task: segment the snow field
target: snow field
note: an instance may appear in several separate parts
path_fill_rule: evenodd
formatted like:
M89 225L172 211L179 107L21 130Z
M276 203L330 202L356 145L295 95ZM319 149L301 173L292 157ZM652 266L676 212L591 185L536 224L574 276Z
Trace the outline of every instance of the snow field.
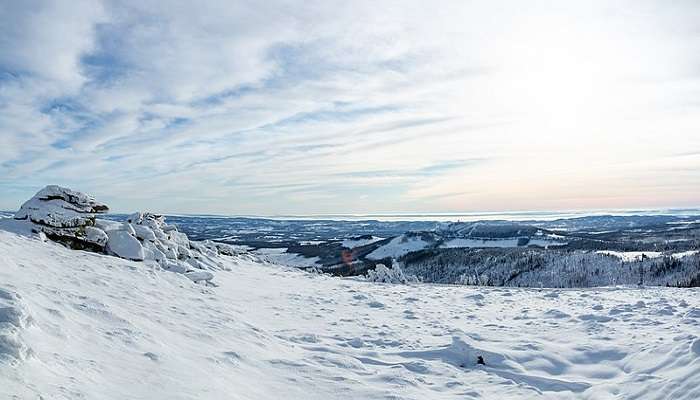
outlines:
M700 293L699 289L649 288L605 288L578 290L487 288L428 285L389 285L312 274L259 262L251 256L226 257L224 262L230 270L217 273L218 288L195 284L184 276L123 259L79 251L0 231L0 338L13 337L11 341L0 339L0 398L94 399L459 399L700 399ZM477 364L477 357L482 356L486 365Z

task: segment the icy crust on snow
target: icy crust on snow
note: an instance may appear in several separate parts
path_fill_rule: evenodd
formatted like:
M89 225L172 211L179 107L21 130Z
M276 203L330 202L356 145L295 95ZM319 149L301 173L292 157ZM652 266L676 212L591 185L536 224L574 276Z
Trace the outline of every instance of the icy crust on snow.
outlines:
M155 264L167 270L183 274L194 281L210 282L214 276L210 271L222 269L219 254L231 255L235 253L225 245L211 242L191 242L185 233L179 232L175 226L167 224L163 216L151 213L133 213L124 223L95 218L97 214L106 212L109 208L104 204L96 201L92 196L63 187L51 185L41 190L23 205L13 218L27 224L22 228L4 221L0 223L0 228L16 231L30 231L52 240L65 244L74 249L84 249L107 254L134 261L143 261Z
M296 399L643 399L697 400L700 396L700 290L671 288L522 289L426 285L383 285L356 279L340 279L262 263L245 254L223 259L224 267L232 271L217 274L218 289L195 284L181 274L161 274L146 264L88 252L77 252L55 244L0 231L0 287L9 291L0 308L11 307L9 322L22 344L24 362L13 364L0 362L0 398L35 399Z

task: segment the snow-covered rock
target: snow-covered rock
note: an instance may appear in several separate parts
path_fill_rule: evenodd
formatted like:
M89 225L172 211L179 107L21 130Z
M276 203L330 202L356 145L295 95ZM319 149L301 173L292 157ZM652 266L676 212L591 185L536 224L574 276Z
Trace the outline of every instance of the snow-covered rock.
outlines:
M42 233L52 240L60 242L77 249L83 249L102 250L106 242L105 236L98 232L99 228L94 228L96 214L106 212L109 208L104 204L96 201L92 196L66 188L54 185L49 185L37 192L33 197L23 204L14 216L14 219L25 221L30 225L32 231L36 233Z
M134 228L131 224L127 222L128 223L123 223L120 228L120 230L122 230L128 233L132 236L136 236L136 233Z
M153 231L149 227L141 225L134 225L133 228L135 232L136 237L143 241L148 241L152 242L156 241L156 237Z
M91 196L66 188L55 185L49 185L42 189L29 200L22 205L19 211L15 214L14 218L22 220L27 219L35 223L60 228L72 228L94 224L94 214L108 212L108 207L104 204L98 202Z
M108 252L122 258L130 260L140 261L144 260L144 250L138 239L125 230L114 230L112 231L108 231L107 235L109 237L106 248Z
M121 223L115 221L102 219L95 219L95 223L94 226L104 231L115 230L119 230L121 225Z
M140 224L143 220L143 213L139 212L137 212L132 214L127 217L126 222L136 224Z
M137 212L129 216L126 223L133 229L133 235L141 244L143 248L143 256L145 261L153 261L165 270L184 274L193 281L198 282L211 281L215 275L207 271L224 269L223 263L219 260L221 255L236 255L229 246L209 241L199 242L191 242L186 234L178 231L176 226L167 224L164 216L152 213Z
M108 236L103 230L93 226L86 226L85 229L85 240L90 243L92 243L100 247L104 247L108 241Z
M196 282L210 282L214 276L209 270L218 270L225 268L219 257L223 255L233 255L238 254L229 246L208 241L199 243L191 242L185 233L179 232L176 226L167 224L164 216L152 213L137 212L128 216L125 222L119 222L96 218L96 214L107 212L108 207L86 194L66 188L52 185L44 188L24 204L14 217L17 224L26 225L23 230L41 235L44 239L49 239L65 244L74 249L84 249L107 254L134 261L145 261L157 265L166 270L184 274L190 279Z

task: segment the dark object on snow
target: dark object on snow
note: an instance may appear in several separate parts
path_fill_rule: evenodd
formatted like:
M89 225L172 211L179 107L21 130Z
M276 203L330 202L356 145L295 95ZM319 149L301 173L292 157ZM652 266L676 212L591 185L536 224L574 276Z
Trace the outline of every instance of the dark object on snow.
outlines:
M478 356L477 359L477 364L481 365L485 365L485 362L482 356Z

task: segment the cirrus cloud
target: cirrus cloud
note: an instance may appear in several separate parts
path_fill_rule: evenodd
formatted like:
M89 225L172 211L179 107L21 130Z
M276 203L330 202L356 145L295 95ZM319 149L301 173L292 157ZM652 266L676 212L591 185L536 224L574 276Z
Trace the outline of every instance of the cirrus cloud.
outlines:
M0 6L0 208L12 209L45 183L60 183L94 193L122 212L144 207L166 212L274 214L433 211L608 207L687 206L700 204L700 135L700 42L696 23L700 9L694 2L533 2L524 7L521 2L323 1L154 2L153 1L12 1Z

